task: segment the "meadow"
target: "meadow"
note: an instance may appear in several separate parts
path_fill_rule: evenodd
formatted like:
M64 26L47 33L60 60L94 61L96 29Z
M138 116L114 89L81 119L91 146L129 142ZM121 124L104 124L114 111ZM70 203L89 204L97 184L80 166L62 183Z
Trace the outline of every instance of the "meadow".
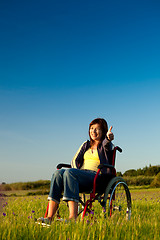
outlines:
M35 219L44 215L47 204L47 195L23 196L0 197L1 204L0 221L0 239L5 240L46 239L52 239L56 240L60 239L69 240L75 240L84 239L88 240L99 239L101 240L106 239L111 239L118 240L116 239L130 240L145 239L160 240L160 189L140 189L132 190L131 188L132 204L132 213L131 220L127 221L126 219L119 217L111 217L104 218L102 211L98 203L95 203L96 212L92 219L86 217L82 222L79 217L76 223L72 222L67 223L54 220L50 227L48 228L35 224ZM68 209L65 203L61 203L60 212L62 218L68 218Z

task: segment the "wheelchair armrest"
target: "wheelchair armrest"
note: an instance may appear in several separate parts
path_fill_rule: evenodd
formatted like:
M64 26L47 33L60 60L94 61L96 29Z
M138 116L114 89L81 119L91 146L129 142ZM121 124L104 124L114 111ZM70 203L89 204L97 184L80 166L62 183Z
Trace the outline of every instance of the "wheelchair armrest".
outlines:
M69 164L64 164L62 163L57 165L57 169L60 169L64 167L65 168L71 168L71 165Z
M105 167L106 168L114 168L114 166L113 165L105 164L100 164L98 167L98 169L101 169Z

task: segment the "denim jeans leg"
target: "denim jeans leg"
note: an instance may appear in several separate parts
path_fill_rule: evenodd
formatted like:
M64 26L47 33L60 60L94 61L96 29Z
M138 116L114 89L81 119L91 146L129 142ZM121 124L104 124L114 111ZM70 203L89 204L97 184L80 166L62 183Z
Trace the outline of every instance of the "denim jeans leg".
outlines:
M61 170L56 170L54 174L52 176L50 187L50 194L49 192L48 200L52 200L58 203L60 202L60 198L61 198L64 187L63 186L63 175L65 170L63 169L59 169Z
M86 191L84 190L89 190L92 188L93 184L94 178L96 174L97 173L93 172L82 170L72 168L72 169L66 169L63 175L64 187L64 191L63 200L66 201L74 201L79 202L79 191L80 189Z

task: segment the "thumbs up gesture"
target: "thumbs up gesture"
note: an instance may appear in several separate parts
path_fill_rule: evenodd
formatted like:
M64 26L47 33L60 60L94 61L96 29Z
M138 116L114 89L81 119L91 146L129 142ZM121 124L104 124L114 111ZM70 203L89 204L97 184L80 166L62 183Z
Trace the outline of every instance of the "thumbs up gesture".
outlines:
M107 134L108 141L109 140L111 141L114 140L114 134L112 132L112 128L114 127L111 126L108 131Z

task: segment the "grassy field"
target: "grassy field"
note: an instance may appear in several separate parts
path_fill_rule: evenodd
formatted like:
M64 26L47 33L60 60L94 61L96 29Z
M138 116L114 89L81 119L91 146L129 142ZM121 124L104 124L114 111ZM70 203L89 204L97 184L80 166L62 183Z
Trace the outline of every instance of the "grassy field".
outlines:
M95 206L97 214L94 215L93 219L86 217L84 221L79 220L76 222L65 223L63 222L59 222L55 220L49 228L45 228L35 224L35 219L44 215L47 204L47 196L23 196L19 197L15 196L5 197L0 198L1 203L0 222L0 239L6 240L45 239L61 239L65 240L92 239L111 239L118 240L116 239L128 240L132 239L135 240L139 239L141 240L152 239L156 240L160 239L160 189L141 189L139 190L131 190L132 200L132 216L130 221L120 217L104 218L101 209L97 202ZM61 205L60 211L62 218L68 218L68 209L63 202Z

